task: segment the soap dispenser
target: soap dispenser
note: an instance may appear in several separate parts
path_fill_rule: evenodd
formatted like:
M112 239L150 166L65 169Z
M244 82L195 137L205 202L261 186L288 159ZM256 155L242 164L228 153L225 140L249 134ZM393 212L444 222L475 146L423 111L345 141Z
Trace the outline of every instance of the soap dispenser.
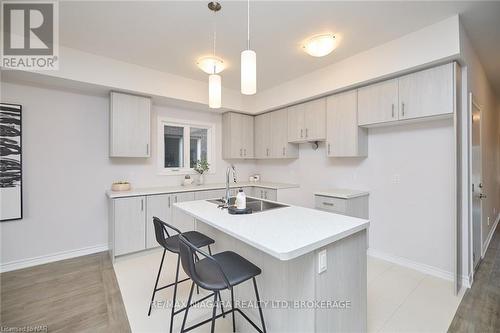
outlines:
M240 210L246 209L246 196L242 188L240 188L237 194L236 199L236 208Z

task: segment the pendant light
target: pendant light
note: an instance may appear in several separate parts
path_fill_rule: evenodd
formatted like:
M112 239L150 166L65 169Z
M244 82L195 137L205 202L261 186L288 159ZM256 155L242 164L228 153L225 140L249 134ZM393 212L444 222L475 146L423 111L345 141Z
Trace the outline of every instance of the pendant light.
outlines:
M215 109L221 107L221 92L222 94L221 82L222 80L220 75L218 74L219 70L214 62L213 69L209 76L209 108L213 108ZM211 2L207 5L209 9L214 12L214 23L213 46L213 57L216 58L215 51L216 53L216 24L215 15L221 8L220 3L216 2Z
M256 52L250 49L250 0L247 0L247 49L241 52L241 93L247 95L252 95L256 93Z

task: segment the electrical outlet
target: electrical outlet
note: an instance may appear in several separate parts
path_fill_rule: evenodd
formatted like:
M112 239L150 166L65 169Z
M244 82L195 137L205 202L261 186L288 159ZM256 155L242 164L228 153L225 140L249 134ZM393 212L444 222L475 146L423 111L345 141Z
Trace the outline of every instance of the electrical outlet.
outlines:
M327 254L326 250L323 250L318 253L318 274L320 274L326 271L327 269Z
M394 174L392 177L392 183L395 184L399 184L401 181L400 175L398 174Z

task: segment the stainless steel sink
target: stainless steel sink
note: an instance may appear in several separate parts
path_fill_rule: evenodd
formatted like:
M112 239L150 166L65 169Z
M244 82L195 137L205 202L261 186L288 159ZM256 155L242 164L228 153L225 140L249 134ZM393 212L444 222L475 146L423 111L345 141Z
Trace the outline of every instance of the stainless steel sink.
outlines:
M254 212L260 212L274 209L288 207L287 205L262 200L254 198L247 197L246 200L246 204L247 208L251 208L253 213ZM223 205L225 200L221 199L213 199L211 200L207 200L208 202L219 205ZM230 200L230 205L234 205L236 197L231 197Z

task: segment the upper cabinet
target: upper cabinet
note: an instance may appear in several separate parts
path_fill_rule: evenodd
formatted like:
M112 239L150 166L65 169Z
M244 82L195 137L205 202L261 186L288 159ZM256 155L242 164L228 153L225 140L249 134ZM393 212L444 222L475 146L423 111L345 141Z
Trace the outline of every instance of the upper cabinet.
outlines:
M368 146L367 129L358 126L358 95L356 90L353 90L327 97L327 138L326 140L327 156L332 157L352 157L367 156Z
M272 154L272 144L271 121L271 113L267 113L256 116L254 121L255 129L254 144L255 158L259 159L270 158Z
M115 92L110 92L110 148L109 153L110 157L150 157L150 133L151 111L151 99L145 97L126 94Z
M312 101L296 105L288 108L288 141L298 143L312 141L324 141L326 138L326 98L321 98Z
M254 159L254 117L247 115L232 112L228 112L223 114L223 136L222 141L223 159Z
M380 123L398 120L398 80L394 79L358 89L358 123L360 126Z
M454 113L454 89L455 85L454 72L454 64L450 63L445 65L414 73L399 78L399 119L410 119Z
M358 125L366 126L395 121L423 118L433 116L452 115L455 109L456 71L456 62L440 66L410 74L399 78L379 83L358 89Z
M280 158L294 158L298 157L298 146L288 142L288 113L287 109L279 110L259 115L255 117L255 156L257 159Z

